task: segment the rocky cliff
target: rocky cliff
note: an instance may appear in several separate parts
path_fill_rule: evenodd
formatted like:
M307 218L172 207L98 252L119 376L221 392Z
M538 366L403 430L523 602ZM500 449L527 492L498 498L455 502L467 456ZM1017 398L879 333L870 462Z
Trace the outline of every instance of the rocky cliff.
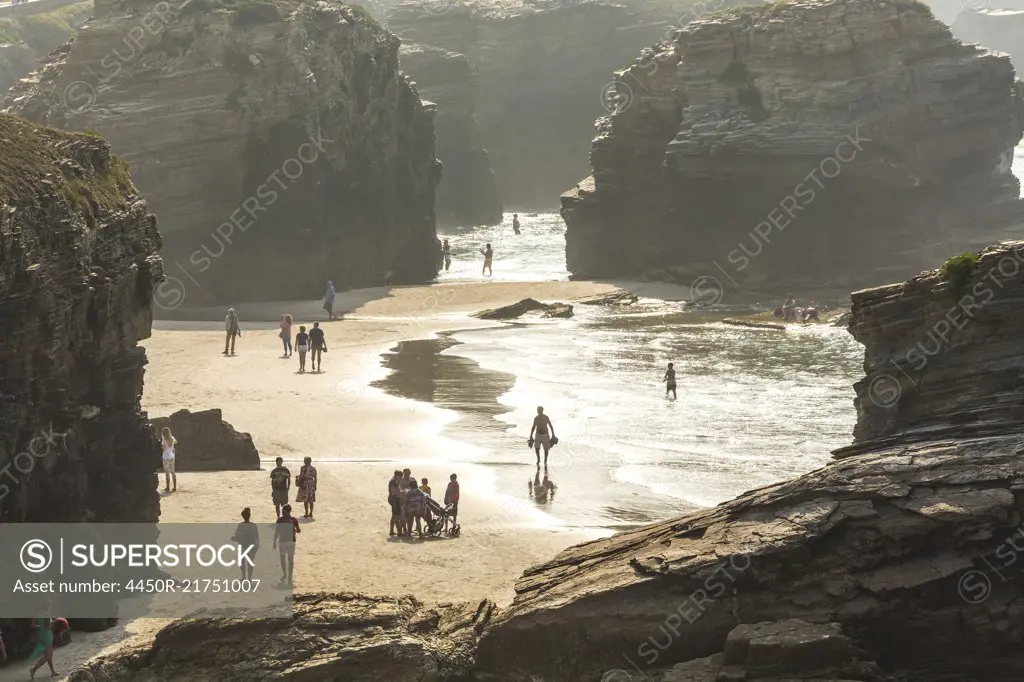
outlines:
M494 0L420 2L413 0L397 4L386 13L388 25L405 40L465 55L477 71L475 105L482 144L488 151L503 203L512 207L552 207L560 190L580 176L586 169L586 150L593 134L587 123L602 112L602 91L611 71L626 63L643 45L658 39L665 27L638 19L632 10L622 5L588 0L578 2ZM459 108L457 87L455 92L434 94L440 110ZM467 176L476 169L440 156L454 179ZM417 81L423 80L418 64L403 65ZM439 126L439 146L447 145Z
M1021 219L1018 182L1009 169L1013 149L1024 131L1024 106L1009 58L959 43L924 5L908 0L809 0L731 10L699 19L677 33L675 41L646 52L616 78L613 113L601 120L591 153L593 175L562 196L562 213L567 224L567 259L570 271L581 277L635 274L654 268L673 268L687 284L702 276L719 280L726 288L767 281L858 287L869 277L908 277L949 253L990 243L1011 233Z
M423 98L439 104L435 120L438 156L443 164L442 180L437 188L436 211L439 222L451 225L475 225L500 223L502 219L502 206L488 152L483 146L475 111L476 105L477 73L466 56L435 47L410 44L401 46L400 63L402 70L413 77Z
M160 514L154 472L160 465L160 450L140 406L146 353L136 342L150 336L153 288L163 275L155 220L129 178L126 164L111 155L109 144L94 136L52 131L0 113L0 321L0 520L8 522L155 522Z
M376 23L362 8L330 2L226 2L216 5L206 0L173 3L139 0L128 9L113 0L97 0L94 20L34 74L11 91L9 111L62 128L101 131L134 167L133 175L161 222L170 285L158 291L158 303L167 308L190 302L310 298L320 294L327 279L342 287L429 280L436 275L440 246L435 234L434 192L441 170L434 153L433 112L398 70L399 40Z
M71 38L74 34L90 17L93 9L93 0L80 0L61 7L37 7L34 2L9 8L8 13L15 9L19 11L8 16L0 13L0 93L4 93L20 78L28 75L39 61L46 57L48 53Z

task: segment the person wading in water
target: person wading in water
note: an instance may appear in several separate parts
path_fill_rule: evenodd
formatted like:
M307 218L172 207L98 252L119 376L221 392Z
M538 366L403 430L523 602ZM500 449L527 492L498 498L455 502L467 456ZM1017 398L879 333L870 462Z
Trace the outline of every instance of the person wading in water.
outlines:
M535 448L538 467L540 464L540 451L543 446L544 451L544 464L547 468L547 461L550 447L558 441L555 437L553 425L548 416L544 414L542 406L537 407L537 415L534 420L530 435L529 444Z
M482 276L493 275L492 265L493 255L493 251L490 243L487 243L485 248L481 252L484 257L484 261L482 271Z
M518 214L514 214L513 219L512 225L514 232L514 234L519 235L521 234L520 227L520 222L518 216Z
M671 391L671 393L674 400L676 397L676 374L674 368L674 364L670 362L668 364L666 372L663 380L666 384L666 398Z

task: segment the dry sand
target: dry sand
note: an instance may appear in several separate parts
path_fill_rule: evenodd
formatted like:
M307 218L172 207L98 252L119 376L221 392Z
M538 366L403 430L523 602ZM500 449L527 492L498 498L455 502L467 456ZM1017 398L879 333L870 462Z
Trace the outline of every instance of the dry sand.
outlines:
M282 456L295 475L303 457L312 456L319 475L315 520L303 522L296 558L296 591L350 591L396 595L411 593L424 601L460 601L489 597L501 604L511 601L515 579L529 566L546 560L567 546L603 535L607 531L555 527L524 499L493 490L487 469L472 465L473 449L439 435L443 425L455 416L432 406L392 397L367 385L385 374L378 355L402 340L427 337L441 330L476 328L492 324L469 317L469 313L531 297L545 301L567 300L615 291L615 285L581 282L493 283L488 282L365 290L338 295L336 310L347 314L344 320L324 323L328 345L321 374L298 374L297 355L283 360L276 322L280 313L291 312L297 325L324 318L319 301L236 305L243 331L234 357L223 357L223 308L174 311L177 317L211 322L156 322L152 338L144 343L149 357L143 405L153 418L179 410L222 409L224 418L240 431L250 432L264 462L264 471L178 474L178 492L162 497L162 522L236 522L241 508L251 506L255 522L273 521L268 476L274 457ZM419 477L429 477L435 496L441 496L450 473L457 472L461 485L460 521L463 529L461 538L401 541L388 538L387 481L394 469L408 466ZM93 656L150 638L166 621L139 619L103 633L75 633L71 646L56 651L57 668L64 673ZM26 663L0 670L0 682L27 678Z

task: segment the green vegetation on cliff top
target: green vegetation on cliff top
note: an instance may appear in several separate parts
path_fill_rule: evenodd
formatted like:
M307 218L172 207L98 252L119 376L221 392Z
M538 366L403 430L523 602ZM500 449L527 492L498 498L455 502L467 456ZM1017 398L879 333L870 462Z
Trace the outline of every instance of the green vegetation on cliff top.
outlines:
M67 163L73 156L63 148L76 142L83 146L95 146L106 143L96 136L88 133L73 133L41 127L7 114L0 114L0 206L30 202L48 194L58 194L84 216L91 226L100 213L122 207L127 193L137 193L129 177L127 164L111 155L109 166L88 176L76 175L75 164Z
M951 290L957 295L962 292L979 261L979 257L976 253L964 252L964 253L948 258L938 270L940 277L949 282Z
M235 23L240 26L265 24L275 22L304 5L311 5L307 0L229 0L229 6L236 11ZM342 4L341 8L347 14L349 18L364 23L372 28L379 29L380 25L370 12L361 5L353 4ZM203 0L193 0L190 5Z
M49 11L12 18L0 18L0 45L6 44L25 43L40 56L49 51L54 44L58 44L68 39L92 14L94 7L93 0L82 0L75 3Z

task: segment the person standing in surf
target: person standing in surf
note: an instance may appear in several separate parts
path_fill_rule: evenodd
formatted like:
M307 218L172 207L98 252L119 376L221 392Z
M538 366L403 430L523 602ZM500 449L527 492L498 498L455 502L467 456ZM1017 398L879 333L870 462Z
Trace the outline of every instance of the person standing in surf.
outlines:
M666 384L666 399L670 392L674 400L677 398L676 393L676 374L674 368L674 364L670 362L668 364L666 372L663 380Z
M493 274L492 266L493 256L493 250L490 243L487 243L485 248L481 252L484 257L482 272L482 276L492 276Z
M520 226L520 222L518 216L518 214L514 214L513 219L512 225L515 235L521 235Z
M450 244L448 238L443 241L442 251L444 268L445 272L449 271L452 260Z
M537 406L537 415L533 422L530 435L529 444L534 447L537 458L537 464L540 465L540 451L543 446L544 452L544 464L546 469L550 447L557 442L554 431L553 425L549 417L545 415L542 406Z

